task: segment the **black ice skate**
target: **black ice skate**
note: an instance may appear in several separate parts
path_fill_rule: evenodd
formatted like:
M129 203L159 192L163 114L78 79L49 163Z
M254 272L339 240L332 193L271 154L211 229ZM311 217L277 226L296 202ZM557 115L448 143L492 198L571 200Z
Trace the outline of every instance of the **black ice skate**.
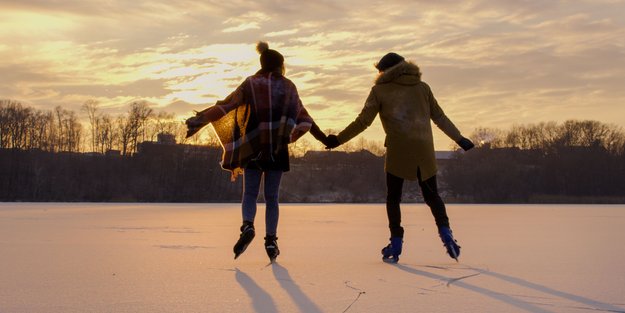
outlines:
M277 257L280 253L277 243L277 239L279 239L274 235L268 235L264 238L265 240L265 247L266 251L271 263L275 262L275 261Z
M245 221L241 227L241 231L240 238L234 246L233 250L235 255L234 258L236 259L244 252L255 236L255 231L253 223Z

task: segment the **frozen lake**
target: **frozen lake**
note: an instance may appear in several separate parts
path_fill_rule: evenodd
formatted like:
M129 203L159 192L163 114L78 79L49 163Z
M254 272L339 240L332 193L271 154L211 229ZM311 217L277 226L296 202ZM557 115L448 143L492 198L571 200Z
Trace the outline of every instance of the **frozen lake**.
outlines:
M276 264L270 266L263 247L264 223L264 204L259 204L256 239L239 259L233 260L232 246L238 238L240 222L239 204L57 204L0 203L0 312L339 312L625 312L625 205L447 205L452 227L462 249L459 264L448 257L437 236L433 220L425 204L403 204L403 221L406 229L404 251L398 266L381 262L380 250L389 240L384 204L282 204L278 237L281 253Z

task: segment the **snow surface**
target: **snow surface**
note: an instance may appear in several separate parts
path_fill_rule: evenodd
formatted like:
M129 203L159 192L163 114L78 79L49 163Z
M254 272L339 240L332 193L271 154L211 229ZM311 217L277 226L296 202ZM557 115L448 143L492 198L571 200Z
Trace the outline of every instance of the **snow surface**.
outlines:
M278 240L282 252L276 264L269 265L263 246L264 222L264 205L260 204L257 219L257 238L239 259L233 260L232 247L239 235L240 213L239 204L58 204L0 203L0 312L339 312L625 312L625 205L447 205L452 225L462 250L459 264L448 257L437 236L429 209L423 204L403 204L403 218L406 230L404 252L398 266L381 262L380 249L387 244L388 236L384 204L282 204Z

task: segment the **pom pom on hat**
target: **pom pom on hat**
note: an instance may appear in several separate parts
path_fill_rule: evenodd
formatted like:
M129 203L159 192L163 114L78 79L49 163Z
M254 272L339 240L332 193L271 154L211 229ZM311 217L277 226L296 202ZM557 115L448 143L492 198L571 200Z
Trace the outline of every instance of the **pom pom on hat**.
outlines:
M257 44L256 49L259 54L261 54L269 49L269 47L267 42L259 41Z
M260 55L260 61L262 70L271 71L278 69L282 67L284 62L284 57L278 52L269 48L268 43L261 41L257 43L256 49Z

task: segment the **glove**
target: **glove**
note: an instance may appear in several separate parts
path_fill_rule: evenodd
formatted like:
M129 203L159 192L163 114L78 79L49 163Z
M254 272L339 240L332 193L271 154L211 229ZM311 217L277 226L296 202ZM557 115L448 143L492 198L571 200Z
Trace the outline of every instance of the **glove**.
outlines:
M461 138L461 139L456 142L464 151L467 151L471 149L475 146L473 142L470 140L464 137Z
M341 144L338 140L337 136L335 135L328 135L326 139L325 139L323 143L326 145L326 149L332 149L337 147Z
M186 138L190 137L196 133L207 124L206 122L202 121L202 120L199 115L196 115L196 116L188 118L185 122L187 126L187 131Z

